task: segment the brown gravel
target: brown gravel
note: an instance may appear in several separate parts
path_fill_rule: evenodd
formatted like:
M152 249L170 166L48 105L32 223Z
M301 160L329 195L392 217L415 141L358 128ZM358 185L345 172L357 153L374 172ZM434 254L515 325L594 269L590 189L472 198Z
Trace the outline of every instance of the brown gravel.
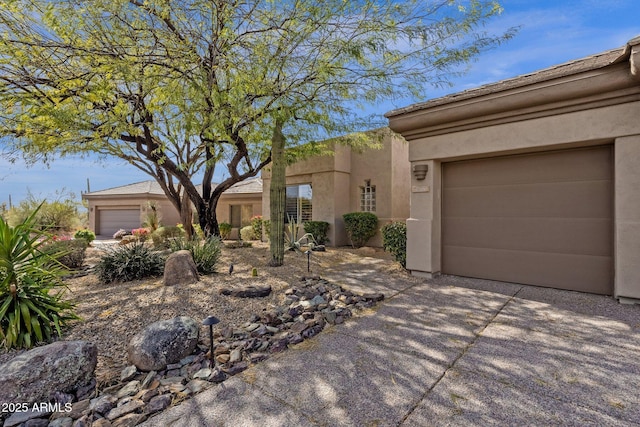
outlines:
M147 325L156 321L183 315L199 320L213 314L222 320L219 326L244 324L252 315L284 304L284 290L298 282L302 276L316 275L342 268L361 259L363 253L349 248L327 248L327 252L313 252L310 273L307 272L307 260L305 254L290 252L286 253L284 265L276 268L268 267L269 254L268 243L254 242L252 247L247 248L223 249L219 273L202 277L199 283L193 285L168 287L163 285L161 278L122 283L102 284L94 274L68 280L69 297L77 301L77 314L83 319L70 325L63 333L64 340L88 340L98 344L98 363L96 374L99 386L106 386L118 381L121 370L127 365L126 346L131 337ZM218 294L221 288L247 284L271 285L273 291L269 297L253 299L242 299ZM377 267L380 274L407 275L386 253L369 249L365 255L387 260ZM88 248L86 264L95 264L101 253L100 246ZM0 356L0 364L5 362L21 352L17 351L3 352ZM231 261L234 265L234 272L231 276L226 272ZM254 267L258 269L258 277L251 277L251 272ZM203 326L201 337L207 335Z

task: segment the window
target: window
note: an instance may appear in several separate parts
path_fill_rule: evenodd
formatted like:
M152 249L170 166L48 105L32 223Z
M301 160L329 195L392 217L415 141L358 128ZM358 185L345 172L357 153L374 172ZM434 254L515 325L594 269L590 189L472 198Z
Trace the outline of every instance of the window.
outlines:
M287 221L290 216L294 222L303 222L312 220L312 190L311 185L307 184L300 185L288 186L286 188L286 210L285 208L286 216L285 221Z
M376 212L376 187L371 185L371 181L366 179L364 187L360 187L360 211L367 212Z
M249 205L230 205L230 222L232 227L236 228L240 228L245 226L250 225L250 219L253 215L253 205L247 204Z

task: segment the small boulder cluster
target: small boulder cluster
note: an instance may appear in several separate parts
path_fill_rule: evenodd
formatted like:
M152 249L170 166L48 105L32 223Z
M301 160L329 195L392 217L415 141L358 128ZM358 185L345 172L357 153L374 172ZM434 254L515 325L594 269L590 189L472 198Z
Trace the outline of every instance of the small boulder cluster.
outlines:
M354 311L372 307L385 297L381 294L358 295L318 277L302 277L300 284L285 291L288 304L255 316L239 327L228 326L214 332L213 365L208 343L199 342L200 323L191 318L182 316L153 323L131 338L128 349L128 360L132 364L123 370L118 384L102 390L98 396L91 398L82 396L69 406L70 410L32 414L27 422L24 416L11 425L63 427L115 427L134 426L174 403L185 399L247 369L251 365L316 335L326 327L344 322Z

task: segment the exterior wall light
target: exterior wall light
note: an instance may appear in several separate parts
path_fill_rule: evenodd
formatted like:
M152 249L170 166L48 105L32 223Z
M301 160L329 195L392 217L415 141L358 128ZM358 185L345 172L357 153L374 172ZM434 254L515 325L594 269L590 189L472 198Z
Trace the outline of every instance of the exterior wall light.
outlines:
M220 322L220 320L214 316L209 316L203 320L202 325L209 326L210 348L210 368L213 368L215 364L214 353L213 329L214 325Z
M418 180L424 180L426 177L428 170L428 165L426 164L417 164L412 166L414 167L412 168L414 177Z

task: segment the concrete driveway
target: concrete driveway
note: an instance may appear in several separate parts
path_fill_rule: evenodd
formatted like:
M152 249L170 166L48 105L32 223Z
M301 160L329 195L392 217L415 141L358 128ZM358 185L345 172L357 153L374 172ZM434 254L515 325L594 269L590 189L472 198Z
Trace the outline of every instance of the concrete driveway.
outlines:
M640 425L640 306L625 306L608 297L447 276L428 281L400 280L386 283L368 274L364 269L337 276L334 281L385 291L387 298L378 309L330 329L316 337L253 367L239 375L146 421L146 426L296 426L319 425L333 426L548 425Z

